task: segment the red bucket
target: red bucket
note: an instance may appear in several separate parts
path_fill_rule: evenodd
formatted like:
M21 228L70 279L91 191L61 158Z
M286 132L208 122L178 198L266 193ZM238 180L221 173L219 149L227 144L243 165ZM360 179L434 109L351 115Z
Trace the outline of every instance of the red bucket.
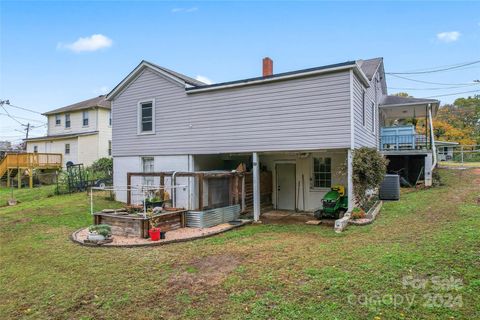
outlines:
M151 241L159 241L160 239L160 229L158 228L154 228L156 229L150 229L149 232L150 237Z

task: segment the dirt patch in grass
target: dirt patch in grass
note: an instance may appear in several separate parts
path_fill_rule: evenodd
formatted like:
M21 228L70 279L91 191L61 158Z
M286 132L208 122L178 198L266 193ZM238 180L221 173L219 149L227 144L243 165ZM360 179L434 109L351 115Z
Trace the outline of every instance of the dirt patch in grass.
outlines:
M31 222L33 220L30 218L20 218L22 219L18 219L6 222L7 223L0 223L0 226L17 225L15 224L26 223Z
M223 254L219 255L215 255L198 258L188 265L181 267L184 271L171 277L169 281L170 290L176 292L183 289L188 289L192 291L196 291L203 288L215 286L221 284L234 269L239 265L242 260L241 256L229 254Z

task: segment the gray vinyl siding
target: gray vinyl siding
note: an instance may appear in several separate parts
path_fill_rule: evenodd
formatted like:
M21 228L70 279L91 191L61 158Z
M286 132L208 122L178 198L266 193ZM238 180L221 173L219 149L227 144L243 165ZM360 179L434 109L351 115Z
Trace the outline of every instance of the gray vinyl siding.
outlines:
M182 86L146 68L130 85L114 99L112 107L113 135L113 156L231 153L245 152L314 150L330 148L346 148L350 146L350 73L346 71L251 86L187 94ZM154 135L137 135L137 104L140 100L155 98L156 110L155 118L156 122Z
M377 74L370 83L370 87L366 88L360 81L356 75L353 75L353 102L354 124L354 144L355 148L366 146L367 147L377 147L378 142L379 122L379 116L378 104L381 98L381 94L380 83L376 83ZM365 126L363 123L363 106L362 93L365 89ZM373 114L371 105L372 101L375 105L375 114ZM375 122L375 130L372 132L372 126Z

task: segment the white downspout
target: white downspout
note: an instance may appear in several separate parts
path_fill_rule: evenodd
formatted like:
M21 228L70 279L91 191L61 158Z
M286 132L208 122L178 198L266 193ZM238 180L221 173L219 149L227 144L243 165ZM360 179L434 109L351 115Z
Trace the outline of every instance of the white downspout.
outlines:
M177 171L174 171L171 178L171 191L172 207L175 208L176 208L176 191L177 191L175 187L176 183L176 177Z
M252 159L253 165L253 203L254 221L259 221L260 215L260 182L259 161L257 152L254 152L253 155Z
M434 137L433 125L431 109L431 104L428 112L429 122L431 141L432 147L433 159L432 170L436 167L437 163L437 155Z

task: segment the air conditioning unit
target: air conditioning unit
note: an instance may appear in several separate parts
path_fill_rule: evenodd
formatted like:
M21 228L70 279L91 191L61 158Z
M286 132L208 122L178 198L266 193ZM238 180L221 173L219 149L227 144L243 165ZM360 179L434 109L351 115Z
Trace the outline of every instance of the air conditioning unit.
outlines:
M399 200L400 196L400 176L395 174L385 174L384 179L381 184L379 190L379 196L380 200Z

